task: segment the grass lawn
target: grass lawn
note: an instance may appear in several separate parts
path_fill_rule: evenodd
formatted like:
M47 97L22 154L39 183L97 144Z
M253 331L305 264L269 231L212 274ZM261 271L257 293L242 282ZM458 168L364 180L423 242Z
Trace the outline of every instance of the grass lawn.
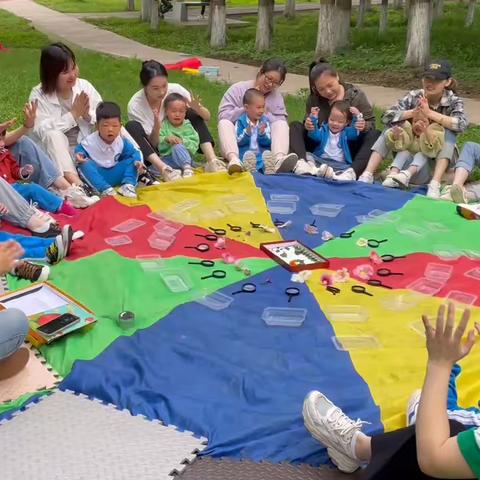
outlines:
M243 26L231 26L228 31L229 43L225 49L213 50L209 46L205 27L179 27L162 21L159 32L151 32L148 26L136 20L111 19L91 20L94 24L149 45L171 50L258 65L267 56L278 56L285 59L291 71L304 74L314 54L317 33L318 17L317 13L303 13L293 21L288 21L281 16L276 16L273 47L270 52L259 54L254 47L257 17L243 17L250 24ZM418 85L419 74L403 67L406 32L406 22L401 11L389 10L389 30L385 36L378 37L378 7L368 13L365 29L351 28L351 48L329 59L350 80L367 83L408 88ZM480 41L480 20L470 29L463 28L466 6L448 4L444 17L434 23L432 33L432 58L450 58L455 68L455 74L460 81L461 92L480 94L480 57L477 52Z

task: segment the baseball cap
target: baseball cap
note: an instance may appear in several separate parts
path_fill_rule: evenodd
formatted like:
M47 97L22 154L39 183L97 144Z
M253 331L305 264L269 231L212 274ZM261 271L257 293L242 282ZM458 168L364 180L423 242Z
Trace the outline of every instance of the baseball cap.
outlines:
M452 67L449 61L445 60L437 60L439 61L434 61L428 64L423 74L423 77L432 77L439 80L445 80L452 77Z

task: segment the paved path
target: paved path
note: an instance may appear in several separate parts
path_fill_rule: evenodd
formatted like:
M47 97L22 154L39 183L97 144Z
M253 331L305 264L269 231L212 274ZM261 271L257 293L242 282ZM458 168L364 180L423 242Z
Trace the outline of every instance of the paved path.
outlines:
M0 0L0 8L31 21L35 28L48 35L66 41L84 48L95 50L104 53L124 57L144 59L155 59L164 63L174 63L189 56L181 53L158 49L146 46L140 43L86 23L77 18L58 12L37 4L31 0ZM204 65L220 66L221 79L229 83L255 78L257 68L250 66L221 60L199 57ZM358 84L365 92L367 96L373 104L381 108L388 107L404 94L404 90L377 86ZM307 76L289 74L285 83L282 87L283 93L295 94L299 89L308 87ZM480 100L465 99L467 113L471 122L480 125Z

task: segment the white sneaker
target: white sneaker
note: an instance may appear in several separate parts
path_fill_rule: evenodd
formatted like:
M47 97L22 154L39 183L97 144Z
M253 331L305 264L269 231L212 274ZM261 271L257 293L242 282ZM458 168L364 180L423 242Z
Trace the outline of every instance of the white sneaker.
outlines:
M462 204L468 203L467 193L465 189L461 186L457 184L453 184L450 189L451 199L454 203L458 204Z
M118 191L119 194L125 197L130 198L137 198L137 195L135 186L131 184L125 184L121 185Z
M333 168L330 166L326 164L321 164L316 170L316 176L323 178L329 179L333 178L334 172Z
M262 158L264 166L264 174L268 175L275 174L276 172L276 163L273 155L271 151L264 151L262 155Z
M440 199L441 200L453 202L452 196L451 193L451 185L447 185L441 192Z
M421 396L421 389L417 389L411 396L408 402L406 414L407 426L415 425L419 405Z
M295 168L298 161L298 157L295 153L291 153L286 155L282 154L277 154L276 163L275 169L276 173L288 173L294 171Z
M103 196L112 196L116 195L116 192L114 188L112 187L110 187L101 192L102 197Z
M341 182L356 181L357 177L355 172L353 168L349 168L338 174L334 174L333 177L334 180Z
M338 469L346 473L352 473L360 467L361 463L355 456L353 450L353 441L355 437L361 430L362 425L366 423L359 420L353 421L343 413L341 409L335 406L328 398L318 391L312 391L306 396L303 406L303 416L305 426L314 438L319 441L325 446L332 461Z
M428 188L426 196L433 199L438 199L440 198L440 194L441 184L435 180L431 180L428 186Z
M194 176L194 171L191 166L187 166L183 169L182 176L184 178L190 178Z
M382 183L382 184L384 187L393 188L399 188L399 183L397 182L392 178L394 176L391 174L389 174Z
M299 160L298 160L295 167L294 168L293 172L297 175L315 175L316 173L317 167L306 161L306 160L301 159Z
M225 163L221 160L217 158L216 158L210 162L205 163L204 171L207 173L224 172L228 171L227 170Z
M241 161L237 158L231 158L233 159L228 162L227 169L228 173L231 175L235 173L240 173L244 171L243 165L242 165Z
M396 174L391 175L391 177L400 187L404 188L408 188L411 177L411 175L410 171L406 170L402 170Z
M180 171L174 169L169 166L165 167L161 175L162 180L165 182L169 182L178 180L182 178L182 175Z
M257 170L256 163L257 165L257 159L255 153L251 151L247 151L244 155L242 161L244 171L252 172L256 172Z
M98 202L100 199L97 195L89 197L80 186L76 185L72 185L66 192L65 196L69 198L72 206L76 208L86 208Z
M361 182L369 184L373 184L374 182L374 178L373 174L367 171L364 171L360 176L358 179L359 182Z
M36 215L43 223L56 224L56 220L52 217L47 212L43 211L38 208L38 203L30 201L30 207L34 210Z

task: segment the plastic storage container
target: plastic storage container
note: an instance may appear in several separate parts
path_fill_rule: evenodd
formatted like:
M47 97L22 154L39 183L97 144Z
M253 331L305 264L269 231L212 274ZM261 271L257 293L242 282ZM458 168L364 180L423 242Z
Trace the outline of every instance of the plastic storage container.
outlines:
M433 245L433 253L440 259L444 261L452 261L457 260L461 256L462 252L458 250L453 246L446 245Z
M339 204L335 204L319 203L311 206L310 210L312 214L318 216L322 216L332 218L336 217L341 211L345 205Z
M146 222L138 219L133 219L133 218L125 221L111 228L112 231L114 231L122 233L126 233L134 230L146 224Z
M416 293L402 293L392 292L391 294L385 295L380 298L380 302L385 309L392 311L405 311L410 309L420 303L423 299L421 295Z
M476 280L480 280L480 267L476 267L466 272L464 275L468 277Z
M418 239L425 237L426 233L426 231L422 228L412 225L400 225L397 227L397 231L402 234L409 236L413 238Z
M263 310L262 318L268 326L299 327L303 324L307 314L307 310L302 308L290 308L268 307Z
M189 291L192 287L192 283L189 277L183 272L179 270L169 269L165 269L160 271L160 275L166 286L172 293L181 293Z
M296 210L296 202L282 201L275 200L275 201L271 200L267 202L268 211L273 214L293 214Z
M162 251L166 250L172 245L175 240L175 237L171 236L172 237L167 237L160 234L156 232L154 232L148 239L149 245L150 243L151 248L157 249Z
M271 194L270 195L270 200L273 201L282 201L293 202L297 202L301 199L296 195L292 194L279 194L273 193Z
M440 281L431 279L423 277L416 280L407 286L407 290L408 289L415 291L422 294L431 296L437 293L445 286L445 282Z
M452 274L453 270L453 266L449 265L433 263L429 263L426 267L424 274L425 277L429 279L435 280L446 283L450 278Z
M165 264L164 260L161 256L152 254L153 255L136 255L136 259L140 264L141 268L146 272L153 272L158 271L163 268L164 268Z
M450 300L450 301L459 303L467 305L473 305L476 301L478 297L478 296L467 292L463 292L458 290L452 290L447 294L446 299Z
M233 301L233 297L224 294L220 292L215 292L211 294L200 298L194 301L212 310L219 311L228 308Z
M375 349L381 347L376 337L370 336L344 336L336 337L336 336L331 338L334 345L337 350L342 351L362 350L371 349Z
M125 245L133 243L132 242L131 238L127 235L120 235L116 236L105 238L105 242L110 245L113 246L120 246Z
M369 317L367 309L361 306L357 305L332 305L324 308L326 316L330 320L334 322L365 322Z

